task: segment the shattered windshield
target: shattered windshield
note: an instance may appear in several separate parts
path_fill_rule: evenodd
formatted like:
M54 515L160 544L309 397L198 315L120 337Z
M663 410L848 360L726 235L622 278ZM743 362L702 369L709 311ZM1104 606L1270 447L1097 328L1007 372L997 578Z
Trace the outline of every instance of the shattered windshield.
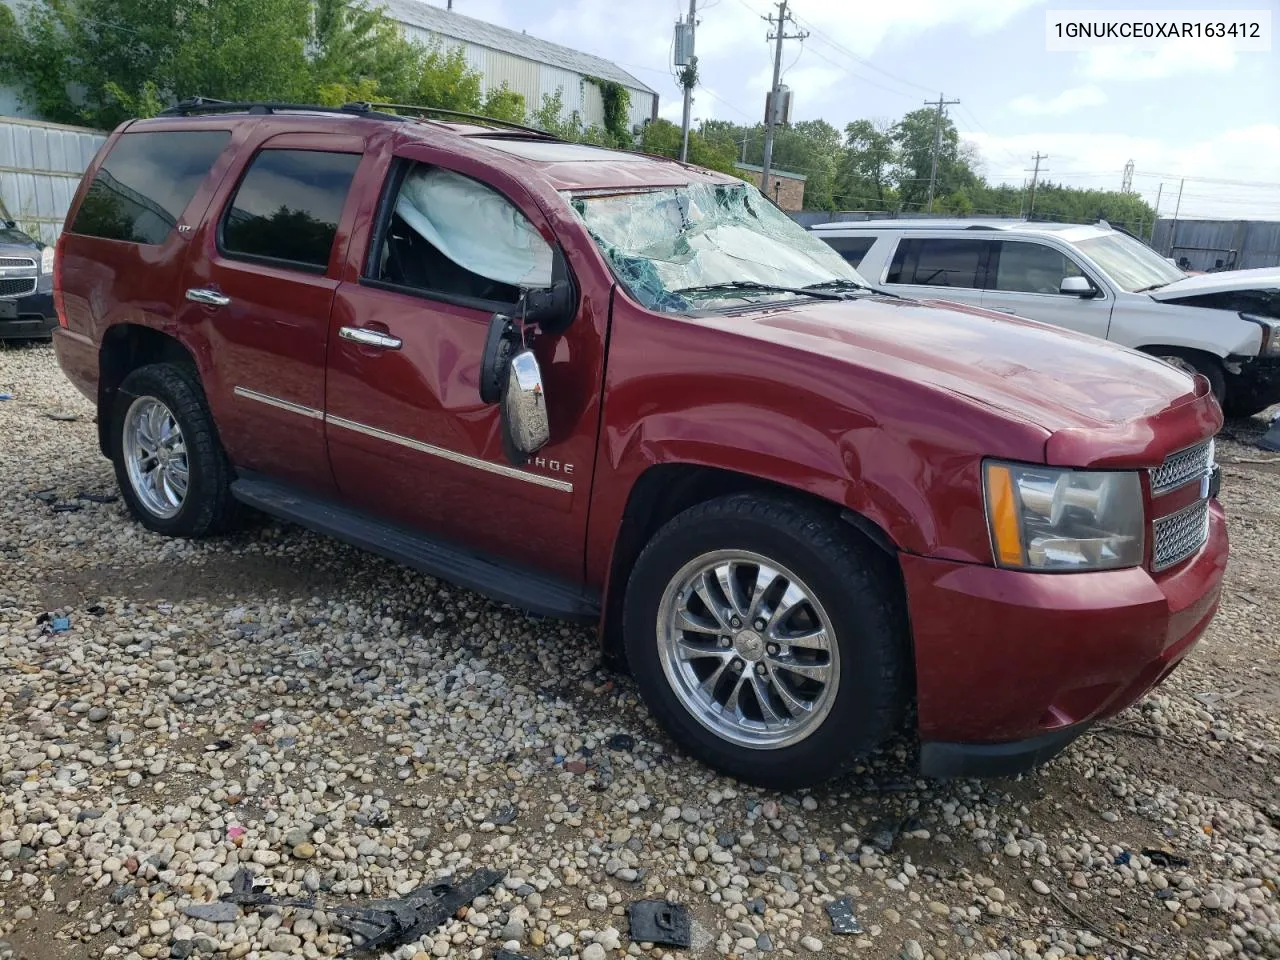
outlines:
M866 282L837 252L794 222L747 183L704 184L603 194L568 194L569 201L620 280L638 302L653 310L682 313L804 297L835 299L840 292L866 286Z

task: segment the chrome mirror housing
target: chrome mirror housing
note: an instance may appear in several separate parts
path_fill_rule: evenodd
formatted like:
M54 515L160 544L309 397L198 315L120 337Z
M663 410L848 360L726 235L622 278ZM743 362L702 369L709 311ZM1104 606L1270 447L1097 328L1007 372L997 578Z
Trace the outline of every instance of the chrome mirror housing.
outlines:
M548 443L550 434L545 396L539 364L532 350L525 348L510 358L501 404L505 436L513 450L524 457L534 454Z

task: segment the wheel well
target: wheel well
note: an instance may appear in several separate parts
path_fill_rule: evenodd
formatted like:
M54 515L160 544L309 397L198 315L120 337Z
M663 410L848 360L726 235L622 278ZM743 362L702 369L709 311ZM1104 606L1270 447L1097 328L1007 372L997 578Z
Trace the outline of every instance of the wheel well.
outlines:
M896 548L888 535L870 519L819 497L759 478L727 470L684 464L660 464L647 469L634 485L623 513L611 563L608 592L604 602L604 629L602 640L605 656L619 665L623 663L622 608L631 568L644 547L663 525L680 513L697 504L727 495L750 493L779 497L820 509L829 514L833 523L844 522L850 533L877 548L874 553L882 559L884 572L903 598L905 594Z
M120 385L133 370L152 363L173 362L194 365L194 358L187 348L175 338L152 328L135 324L119 324L110 328L103 339L99 354L98 403L98 422L100 447L104 455L110 457L108 434L110 426L110 414Z
M1169 356L1179 356L1189 358L1203 358L1221 365L1223 359L1215 354L1208 351L1187 347L1154 344L1135 348L1154 357Z

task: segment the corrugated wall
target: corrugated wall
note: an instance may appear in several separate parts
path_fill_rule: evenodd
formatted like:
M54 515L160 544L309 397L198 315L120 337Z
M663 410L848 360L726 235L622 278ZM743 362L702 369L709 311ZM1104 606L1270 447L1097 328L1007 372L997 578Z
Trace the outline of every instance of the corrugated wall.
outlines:
M82 174L106 138L106 134L96 131L0 116L0 197L9 214L25 232L48 243L56 241Z
M1161 219L1157 223L1152 246L1167 256L1177 259L1186 258L1192 270L1244 269L1280 266L1280 221L1220 220L1178 220Z
M499 86L505 81L511 89L525 96L527 110L532 111L541 106L543 95L553 95L560 89L565 116L577 110L586 126L603 124L603 104L600 92L593 84L585 83L582 75L569 70L477 45L439 36L422 28L402 23L402 30L407 38L429 46L439 42L448 48L461 47L468 66L482 75L482 89ZM631 89L629 117L632 126L641 125L653 116L654 94Z

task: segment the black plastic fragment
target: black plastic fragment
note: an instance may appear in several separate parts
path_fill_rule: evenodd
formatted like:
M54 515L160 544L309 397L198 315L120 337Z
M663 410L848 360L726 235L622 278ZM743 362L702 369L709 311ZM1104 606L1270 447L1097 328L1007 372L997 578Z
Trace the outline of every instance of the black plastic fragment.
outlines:
M624 733L619 733L611 737L607 742L606 746L611 750L619 752L629 752L635 749L635 740L631 735Z
M490 817L491 822L499 826L511 824L518 818L518 810L513 806L509 806Z
M831 920L833 933L843 935L863 934L863 928L854 914L851 897L845 896L827 904L826 909Z
M635 942L661 944L687 948L691 946L691 926L687 908L681 904L673 904L663 900L642 900L627 905L631 939Z
M372 951L395 947L416 940L440 926L460 909L502 880L505 874L499 871L481 869L457 882L442 880L420 886L401 899L372 900L360 905L321 906L315 899L297 898L278 898L254 888L252 873L246 868L241 868L230 881L231 890L220 899L243 906L297 907L316 910L322 909L331 916L332 925L351 934L354 942L352 949Z
M82 509L82 504L77 502L61 502L51 504L51 510L56 513L76 512Z
M51 504L57 501L57 492L55 488L48 489L39 491L32 493L32 497L37 500L47 504Z
M1150 859L1152 864L1164 868L1185 868L1190 866L1190 860L1167 851L1155 849L1142 849L1142 855Z
M113 503L118 499L117 495L109 493L97 493L85 491L79 491L75 497L79 500L101 504Z
M219 752L232 749L234 745L232 741L223 739L212 742L208 744L204 747L205 752Z

